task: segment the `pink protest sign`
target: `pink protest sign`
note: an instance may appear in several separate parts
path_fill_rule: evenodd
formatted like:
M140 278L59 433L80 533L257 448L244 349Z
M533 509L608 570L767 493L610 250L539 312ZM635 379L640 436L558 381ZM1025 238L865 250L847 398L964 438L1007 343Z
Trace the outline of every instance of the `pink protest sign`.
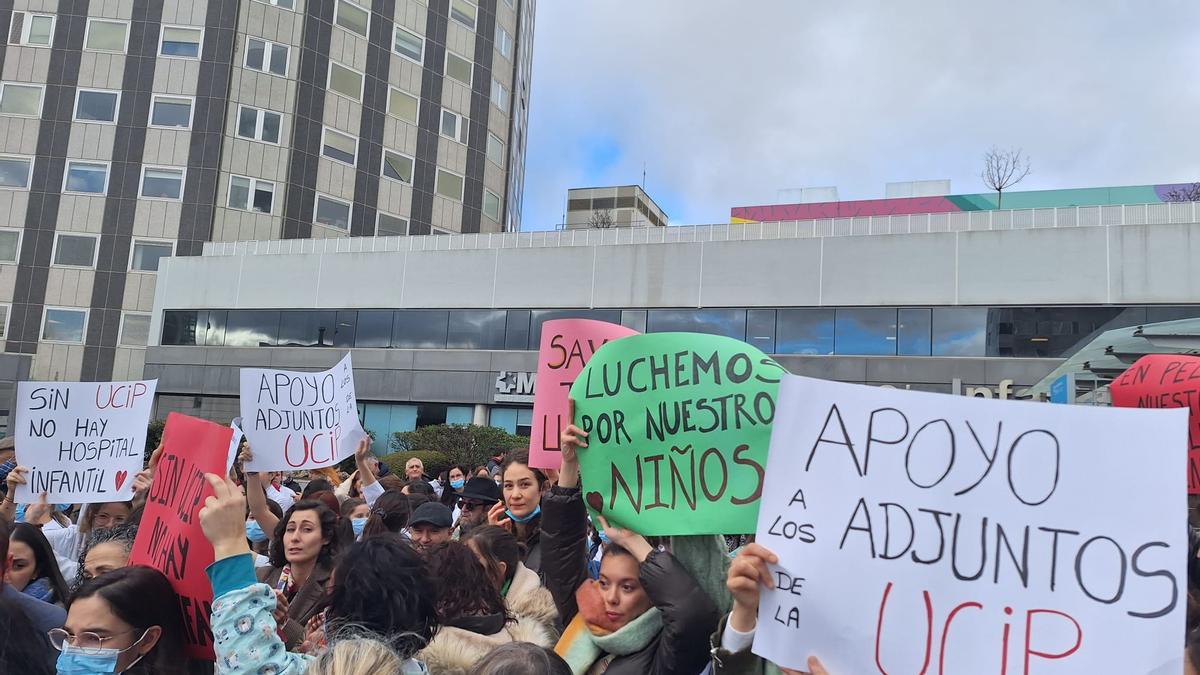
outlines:
M530 448L530 463L532 467L557 469L560 465L559 438L561 430L567 426L568 393L573 382L596 351L607 342L639 333L631 329L611 323L582 319L562 319L544 322L541 332Z

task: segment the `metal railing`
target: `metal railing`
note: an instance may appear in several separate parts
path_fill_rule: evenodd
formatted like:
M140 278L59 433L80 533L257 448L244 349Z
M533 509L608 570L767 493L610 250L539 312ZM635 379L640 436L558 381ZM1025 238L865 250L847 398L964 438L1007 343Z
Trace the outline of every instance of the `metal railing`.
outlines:
M1186 223L1198 223L1197 202L1166 203L976 211L945 213L854 217L775 222L632 228L586 229L528 232L379 237L352 237L204 243L205 256L447 250L682 243L954 232Z

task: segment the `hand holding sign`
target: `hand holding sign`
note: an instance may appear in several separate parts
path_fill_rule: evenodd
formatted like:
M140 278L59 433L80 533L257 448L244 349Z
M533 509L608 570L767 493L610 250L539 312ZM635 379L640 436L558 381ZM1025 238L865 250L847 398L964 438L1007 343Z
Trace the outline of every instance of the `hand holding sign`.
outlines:
M203 476L214 492L206 499L203 506L199 511L199 521L204 534L213 547L215 561L249 552L246 540L246 501L237 485L227 477L207 473Z

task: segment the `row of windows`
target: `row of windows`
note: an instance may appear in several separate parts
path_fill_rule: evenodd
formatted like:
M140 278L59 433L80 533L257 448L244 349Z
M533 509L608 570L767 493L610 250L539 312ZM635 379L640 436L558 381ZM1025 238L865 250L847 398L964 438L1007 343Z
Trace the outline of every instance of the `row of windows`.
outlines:
M68 267L95 268L97 261L99 234L57 232L55 236L50 265ZM131 247L128 270L138 272L157 272L162 259L173 256L174 242L164 240L134 239ZM18 263L24 231L15 229L0 229L0 263Z
M1174 307L992 307L711 309L585 310L169 310L164 313L162 345L261 347L265 346L434 349L536 350L543 322L560 318L587 318L625 325L641 332L680 331L722 335L745 341L767 353L817 355L1066 357L1105 330L1183 318L1200 317L1200 306Z
M103 195L107 193L110 171L110 162L97 160L73 160L67 160L61 189L63 193L74 194ZM138 193L142 198L178 201L182 199L186 169L182 167L156 166L142 166ZM0 156L0 187L8 188L29 189L34 158L18 156Z
M10 25L9 44L33 47L52 47L56 23L56 15L28 12L14 12ZM85 30L83 50L122 53L127 52L130 26L129 21L99 18L88 18ZM163 25L159 36L158 55L169 58L200 59L204 31L203 27Z
M90 312L89 309L61 307L45 307L40 333L42 341L67 344L84 344ZM151 315L147 313L122 312L118 335L117 345L127 347L145 347L148 343ZM8 307L0 304L0 309L3 313L3 332L7 334Z

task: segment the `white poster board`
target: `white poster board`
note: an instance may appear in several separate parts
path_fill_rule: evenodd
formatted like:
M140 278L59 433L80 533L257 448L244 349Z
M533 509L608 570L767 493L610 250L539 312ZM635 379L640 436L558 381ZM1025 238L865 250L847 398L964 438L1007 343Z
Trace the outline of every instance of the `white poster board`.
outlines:
M831 673L1181 673L1185 629L1187 533L1186 516L1187 410L1130 410L990 400L871 387L787 376L780 388L756 540L779 555L780 565L771 567L778 588L763 592L753 651L783 667L804 669L807 656L819 656Z
M147 431L157 380L122 382L20 382L17 386L14 429L16 461L29 469L26 484L17 488L16 501L31 504L44 491L50 503L92 503L130 500L133 496L133 479L143 466Z
M348 353L337 365L327 371L307 372L245 368L240 371L240 391L241 427L251 447L253 460L244 464L247 471L284 471L318 468L334 465L352 454L360 439L366 436L358 420L351 357Z

